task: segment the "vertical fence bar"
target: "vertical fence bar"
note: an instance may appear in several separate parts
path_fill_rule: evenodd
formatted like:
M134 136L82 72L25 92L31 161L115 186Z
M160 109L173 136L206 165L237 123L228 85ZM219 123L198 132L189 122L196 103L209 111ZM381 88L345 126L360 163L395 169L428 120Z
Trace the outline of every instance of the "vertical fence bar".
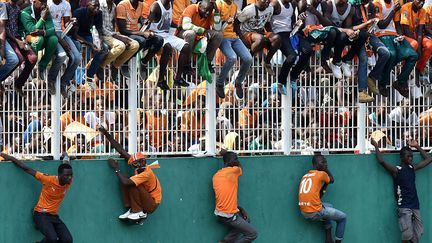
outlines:
M359 148L359 152L360 154L364 154L366 151L366 138L365 134L366 128L366 124L365 120L366 114L366 104L362 103L358 103L357 122L358 126L357 131L357 143Z
M289 79L286 85L287 91L287 95L281 95L282 103L282 148L284 155L288 155L291 153L292 137L291 127L292 115L292 96L294 95L291 88L291 83Z
M129 62L131 72L130 73L130 77L131 77L128 88L128 125L129 129L128 140L128 153L132 154L137 152L138 129L137 128L137 107L138 109L137 100L139 99L137 89L138 91L138 83L137 78L138 80L137 64L137 60L134 56Z
M54 158L54 160L58 160L60 159L61 149L61 135L60 128L61 104L61 100L62 98L60 92L60 75L58 75L56 79L56 91L55 95L51 95L51 100L52 102L51 107L51 111L52 135L51 152Z
M207 156L214 156L216 153L216 102L215 85L216 79L214 73L212 77L213 81L212 83L207 82L206 91L206 132L205 149L207 153Z

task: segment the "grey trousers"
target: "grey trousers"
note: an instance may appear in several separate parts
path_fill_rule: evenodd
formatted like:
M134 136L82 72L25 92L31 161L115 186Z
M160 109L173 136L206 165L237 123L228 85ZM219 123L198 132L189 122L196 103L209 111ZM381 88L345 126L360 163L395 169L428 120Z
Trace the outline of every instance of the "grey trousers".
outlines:
M212 62L215 55L216 51L219 47L223 39L223 35L221 32L213 30L206 30L205 34L204 35L208 37L208 42L206 52L207 59L210 64ZM178 37L182 38L192 47L192 51L194 49L196 42L196 33L192 30L182 30L178 35Z
M224 237L224 241L228 243L249 243L256 239L257 237L257 232L255 228L250 224L250 220L245 220L240 213L236 213L233 217L229 218L218 216L218 220L229 227L230 228L230 232Z
M422 220L420 215L420 211L417 209L402 208L398 208L397 211L398 215L398 219L403 241L410 241L414 243L416 243L420 242L420 239L424 231Z

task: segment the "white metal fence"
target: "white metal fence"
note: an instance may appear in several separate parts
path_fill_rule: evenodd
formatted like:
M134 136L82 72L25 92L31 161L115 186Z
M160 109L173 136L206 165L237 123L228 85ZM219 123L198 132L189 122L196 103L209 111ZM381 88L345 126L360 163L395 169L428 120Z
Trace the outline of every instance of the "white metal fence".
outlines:
M215 75L212 83L203 81L196 75L187 77L190 87L173 87L165 93L157 87L157 67L155 59L151 62L145 79L140 74L139 56L128 62L132 76L127 79L118 73L113 77L109 68L105 68L105 80L99 83L96 90L92 90L77 76L78 90L66 99L61 96L58 84L57 94L52 96L48 94L46 82L33 78L27 82L24 88L25 97L17 95L13 90L14 75L10 77L3 83L7 90L0 95L0 144L3 150L29 158L48 156L58 157L64 151L81 158L97 158L115 153L109 144L96 130L97 123L104 125L129 152L141 151L151 155L213 155L221 147L245 154L279 153L288 154L318 151L339 152L366 152L370 147L368 140L371 136L380 140L382 148L393 150L402 147L409 138L417 138L422 146L432 148L430 139L432 119L429 78L419 87L410 81L410 99L404 99L396 92L392 92L389 98L378 96L375 102L367 105L357 103L357 76L344 80L337 80L329 74L325 74L319 64L319 54L310 60L310 71L303 72L296 88L288 88L288 96L277 94L276 78L268 75L264 70L261 57L255 57L244 87L245 99L241 102L234 98L233 76L239 65L235 64L225 88L226 98L222 100L215 96ZM77 69L77 74L83 74L89 57L84 49L82 66ZM275 57L273 63L277 74L283 57ZM216 76L219 72L223 61L216 57ZM168 77L175 71L174 58L168 71Z

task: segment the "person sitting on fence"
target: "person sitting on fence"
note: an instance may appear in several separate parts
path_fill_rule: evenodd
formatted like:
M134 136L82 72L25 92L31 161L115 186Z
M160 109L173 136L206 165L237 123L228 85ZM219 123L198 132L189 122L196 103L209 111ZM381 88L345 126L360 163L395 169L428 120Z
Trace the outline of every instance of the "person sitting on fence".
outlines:
M397 208L399 225L401 225L401 239L403 243L414 242L419 242L424 230L420 212L420 205L417 193L415 181L416 176L415 173L428 165L432 162L432 157L419 146L416 140L410 140L408 146L404 147L400 149L400 165L396 166L386 163L376 141L371 138L371 144L375 147L376 157L377 160L392 177L394 182L394 193L397 204ZM410 147L413 147L418 150L423 158L423 160L417 164L413 164L413 152Z
M119 219L141 220L147 218L147 214L155 211L161 202L162 196L162 189L158 179L150 167L146 163L145 155L141 153L138 153L131 155L124 149L121 146L108 132L104 127L100 126L99 130L107 139L120 155L127 161L128 165L132 165L135 170L135 175L129 178L128 176L120 172L118 162L113 159L108 160L109 165L114 169L120 182L124 200L124 206L129 209L127 212L119 216Z
M241 24L240 25L241 34L240 37L246 45L250 48L252 55L255 55L260 52L265 48L268 50L267 54L264 59L264 68L269 75L276 75L272 69L270 62L273 56L281 46L281 40L279 35L273 33L272 28L270 23L274 10L273 6L269 5L270 0L257 0L256 2L245 7L237 18Z
M1 82L6 79L15 68L18 64L19 60L11 45L7 42L6 37L6 33L5 26L8 19L6 4L1 2L0 3L0 91L3 91L3 86Z
M236 153L223 150L220 152L223 155L224 167L215 173L212 179L213 188L216 200L214 213L217 217L219 222L229 227L230 231L219 243L238 242L253 242L258 236L257 230L251 225L249 216L245 210L242 207L238 206L238 177L242 176L242 167Z
M15 90L18 94L23 95L22 89L24 85L27 81L33 69L37 62L37 56L32 49L26 42L26 41L21 39L22 37L19 31L19 18L21 9L17 1L12 1L12 0L8 2L7 1L6 6L8 14L8 19L6 23L6 33L8 42L14 50L19 60L19 62L15 69L21 66L22 63L25 62L24 67L21 71L19 75L14 81L14 86Z
M61 53L66 53L69 58L69 63L64 71L64 73L61 78L60 87L60 91L63 96L67 97L69 93L72 93L76 91L76 86L70 82L74 78L76 69L81 63L81 54L78 50L78 48L69 36L66 35L62 38L63 32L63 22L65 27L70 22L71 12L71 8L69 2L65 0L48 0L48 5L53 21L55 29L59 42L56 52L58 56L60 52ZM60 60L54 60L57 61L62 61Z
M386 64L390 58L390 53L389 51L381 40L373 34L374 29L368 29L368 40L366 46L362 47L358 55L359 60L358 73L359 98L359 102L362 103L370 102L374 101L373 97L369 96L366 91L367 86L370 92L376 95L380 94L376 84L382 77L382 73ZM376 28L376 25L379 19L375 17L373 4L368 0L362 0L360 4L353 5L355 9L354 22L359 29L370 28ZM368 64L368 50L373 51L372 55L376 55L378 59L369 74L367 76ZM367 84L365 83L367 78Z
M303 176L300 183L298 197L299 201L298 205L302 214L305 219L313 221L324 221L324 226L326 235L325 242L328 243L333 242L332 233L332 221L336 221L337 225L336 227L335 242L338 243L342 242L344 234L346 221L346 215L342 211L335 209L330 203L321 203L321 197L325 194L328 184L334 183L334 178L330 171L328 170L326 158L322 155L314 155L312 159L313 169Z
M272 0L272 4L275 10L271 22L273 31L281 37L282 44L280 49L286 58L280 70L277 87L279 93L283 95L287 94L286 86L287 82L288 74L290 74L290 79L291 83L295 83L298 81L300 73L308 67L310 57L312 54L312 49L311 45L306 38L303 32L296 32L303 24L307 14L299 14L296 23L296 17L295 13L297 10L297 2L290 0ZM293 25L300 25L293 29Z
M73 15L76 19L72 32L73 37L77 45L84 44L91 48L94 55L90 65L87 69L85 81L92 90L96 89L95 81L95 74L102 84L104 80L103 70L100 66L108 52L108 46L102 41L103 25L103 19L101 11L99 9L100 6L98 0L89 0L87 3L87 7L82 7L74 11Z
M147 51L144 57L141 58L141 76L146 75L148 67L148 63L162 47L164 42L163 38L155 34L151 31L149 31L145 28L141 31L139 27L139 23L143 24L147 26L143 19L142 15L143 9L143 2L138 0L123 0L117 5L116 12L117 27L118 27L120 34L125 35L132 39L136 40L140 44L139 51Z
M238 55L240 58L240 69L234 82L235 84L235 98L242 101L244 95L243 88L243 83L247 76L247 74L250 69L252 62L252 57L249 51L242 41L238 37L240 33L238 21L235 20L238 10L237 4L232 0L218 0L216 3L221 16L222 26L224 26L223 33L224 38L219 48L225 56L225 62L217 79L216 90L216 94L223 99L225 98L225 82L230 70L236 61Z
M355 55L358 55L360 50L364 45L367 39L367 31L358 29L358 26L353 26L354 7L345 0L329 0L324 3L323 13L325 17L325 21L322 23L326 26L337 26L341 32L337 37L335 41L336 43L332 62L329 65L332 70L332 72L337 79L341 79L344 77L352 77L352 67L347 63L351 62ZM350 46L348 53L342 57L342 52L346 46Z
M13 163L18 167L35 178L42 183L42 189L40 195L39 200L34 209L33 218L36 228L46 237L41 242L56 242L73 243L72 235L64 223L58 216L58 211L63 200L72 183L73 172L66 153L63 159L63 163L58 168L58 176L50 176L34 170L26 165L21 161L12 156L4 153L0 153L0 156Z
M190 46L194 48L196 43L203 38L206 37L208 42L206 49L206 55L208 64L208 68L211 73L214 73L214 68L211 64L215 55L216 51L219 47L222 41L223 37L222 33L220 31L220 17L218 12L213 13L213 10L219 11L214 6L214 4L208 0L203 0L198 3L189 5L184 11L180 21L181 25L181 29L177 35L185 40Z
M53 21L46 0L34 0L31 5L21 11L20 20L26 37L26 41L30 43L35 53L44 50L44 54L38 64L39 78L43 80L45 79L44 73L49 63L53 57L56 57L56 53L58 42ZM54 58L58 61L53 61L53 63L48 74L48 90L50 94L55 94L56 90L55 89L56 79L63 62L57 62L65 59L61 58L60 59Z
M158 0L151 6L150 15L147 20L150 22L150 30L152 31L164 39L164 43L163 54L160 61L160 71L159 80L157 84L163 91L169 89L167 82L167 77L166 69L168 65L169 59L174 49L180 52L177 64L177 71L174 80L174 85L181 86L190 86L182 77L185 73L184 68L190 61L192 50L190 44L184 40L170 33L170 28L172 20L172 5L170 0Z
M130 77L130 74L128 65L122 65L129 61L137 52L139 48L139 43L136 41L128 37L115 32L115 26L116 4L111 0L99 0L101 6L101 10L103 18L103 35L102 40L108 45L110 49L104 60L101 65L101 68L111 63L111 75L115 78L119 68L124 77Z
M419 83L419 74L426 75L426 65L432 54L432 40L425 36L425 27L427 19L427 15L426 11L423 7L424 3L424 0L415 0L405 4L401 7L400 14L401 12L400 22L402 30L402 33L414 49L416 49L419 57L416 67L416 74L415 78L418 85Z
M410 46L409 42L397 34L395 22L399 22L400 16L400 11L401 6L400 2L395 2L391 0L374 0L373 2L375 9L376 16L380 20L375 31L375 35L384 43L390 53L389 61L386 64L378 84L378 88L381 95L385 97L389 96L389 88L387 87L390 83L391 72L399 62L404 62L401 71L392 85L402 96L409 97L409 91L408 82L409 76L415 65L418 56L414 49Z

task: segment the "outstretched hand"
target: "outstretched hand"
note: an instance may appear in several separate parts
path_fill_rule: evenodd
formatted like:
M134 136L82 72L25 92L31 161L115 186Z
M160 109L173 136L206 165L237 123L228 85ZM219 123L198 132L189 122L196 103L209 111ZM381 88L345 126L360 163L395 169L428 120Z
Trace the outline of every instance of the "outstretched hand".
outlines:
M419 146L417 141L414 139L410 139L408 143L409 146L412 147L418 147Z
M115 160L111 158L109 158L108 161L109 166L114 169L117 170L119 167L118 162Z

